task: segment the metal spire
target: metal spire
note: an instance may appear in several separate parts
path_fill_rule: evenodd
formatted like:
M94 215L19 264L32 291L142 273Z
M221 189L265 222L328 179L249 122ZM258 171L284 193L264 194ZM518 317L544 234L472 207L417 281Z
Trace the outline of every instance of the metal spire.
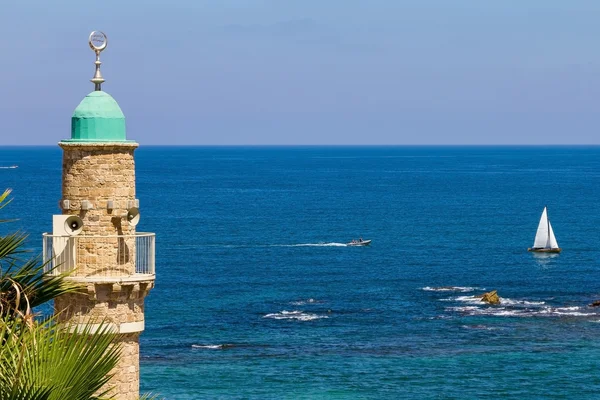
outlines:
M92 50L94 50L96 57L95 65L96 65L95 73L93 77L90 81L95 84L95 91L101 91L101 84L105 81L101 74L100 67L101 63L100 58L100 53L106 48L107 44L107 36L103 32L99 31L94 31L90 33L89 40L89 45Z

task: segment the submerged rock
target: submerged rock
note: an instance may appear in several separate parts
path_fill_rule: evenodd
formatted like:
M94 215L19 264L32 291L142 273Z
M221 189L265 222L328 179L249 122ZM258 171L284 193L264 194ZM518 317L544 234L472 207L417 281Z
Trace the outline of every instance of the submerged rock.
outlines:
M492 290L494 291L487 292L482 295L479 296L482 302L485 302L489 304L500 304L500 298L498 295L496 290Z
M600 306L600 300L597 300L593 302L588 306L592 307L596 307Z

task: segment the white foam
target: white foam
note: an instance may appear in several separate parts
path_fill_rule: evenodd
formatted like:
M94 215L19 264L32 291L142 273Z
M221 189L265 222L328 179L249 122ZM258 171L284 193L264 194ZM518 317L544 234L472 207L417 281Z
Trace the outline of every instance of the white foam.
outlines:
M478 330L495 330L498 328L491 327L484 325L462 325L461 327L465 329Z
M449 307L445 310L451 311L458 312L472 316L479 316L483 315L492 316L506 316L510 317L515 316L521 316L527 312L524 310L509 310L503 307L497 308L487 307L466 306L462 307Z
M195 348L212 349L223 349L224 347L224 345L223 344L215 345L198 345L192 344L191 348Z
M500 297L500 304L504 306L527 306L529 307L542 306L546 303L543 301L532 301L516 300L508 298L504 298ZM456 301L477 304L483 304L481 297L477 296L457 296L457 297L445 299L441 299L441 301Z
M459 296L453 299L453 300L470 303L478 303L476 304L482 303L481 299L480 297L472 296Z
M569 316L593 316L597 314L592 313L588 313L577 311L581 309L578 307L560 307L556 308L548 307L540 311L540 314L546 315Z
M302 321L310 321L319 319L328 318L328 316L314 314L310 313L306 313L302 311L287 311L285 310L278 313L273 313L267 314L262 318L269 318L279 320L286 320L286 319Z
M448 311L452 311L466 313L472 313L476 312L481 308L474 306L465 306L461 307L447 307L446 310Z
M519 306L517 305L530 306L540 306L545 304L545 302L543 301L538 301L540 302L533 301L515 300L507 298L500 298L501 304L506 305Z
M427 286L420 289L424 291L446 292L469 292L477 290L485 290L485 288L471 287L450 286L436 287L432 287Z
M322 301L311 298L310 298L306 300L293 301L288 304L295 305L299 305L314 304L318 304L322 303Z
M552 317L554 316L559 317L564 316L585 317L595 316L599 314L582 312L580 307L553 307L536 304L535 308L527 307L495 307L482 304L478 306L471 305L467 306L447 307L446 311L462 313L471 316L490 316L513 317ZM521 305L522 303L516 302L513 304Z
M562 307L556 308L556 310L565 311L576 311L581 309L581 307L577 306L572 306L570 307Z
M448 319L452 319L452 317L451 316L443 315L436 315L438 316L428 317L425 319L431 320Z

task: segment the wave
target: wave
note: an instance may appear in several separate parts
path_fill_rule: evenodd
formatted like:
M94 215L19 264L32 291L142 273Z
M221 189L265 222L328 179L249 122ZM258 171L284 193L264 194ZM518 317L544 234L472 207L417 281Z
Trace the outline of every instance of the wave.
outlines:
M315 314L311 313L306 313L302 311L285 311L285 310L278 313L273 313L267 314L262 318L267 318L279 320L292 320L305 321L309 321L326 318L330 318L328 316Z
M596 316L599 314L596 312L581 312L582 308L578 307L550 307L541 309L540 314L545 314L561 316L563 315L568 316Z
M476 330L489 330L489 331L493 330L497 330L498 328L479 324L477 325L462 325L461 327L465 329Z
M519 300L515 300L507 298L500 298L501 304L511 305L515 305L536 306L541 306L546 304L546 302L542 301L533 301Z
M468 316L485 316L508 317L561 317L565 316L576 317L597 317L599 313L587 311L581 307L554 307L546 305L525 307L503 306L494 306L484 305L482 306L468 305L466 306L447 307L446 311L459 313Z
M19 167L17 165L13 165L11 166L0 166L0 169L14 169Z
M552 305L542 300L535 300L515 299L503 297L499 298L500 304L492 305L481 301L481 297L476 295L459 295L441 299L439 300L446 302L463 303L462 305L450 306L445 307L446 312L457 313L467 316L485 316L508 317L591 317L600 316L600 309L596 310L592 309L587 306L557 305ZM439 291L449 291L452 286Z
M200 345L192 344L191 347L193 348L212 349L223 349L227 348L236 347L232 344L226 344L208 345L210 344L204 345Z
M476 296L460 296L450 299L447 300L451 301L456 301L470 303L474 303L481 304L481 298Z
M473 287L450 286L433 287L426 286L428 287L424 287L420 289L424 291L445 292L469 292L477 290L485 290L485 288Z
M544 301L536 301L516 300L508 298L504 298L500 297L500 304L506 306L540 306L546 304ZM481 300L481 298L477 296L457 296L457 297L446 299L442 299L442 301L456 301L470 303L481 304L485 304Z
M499 316L512 317L530 315L526 310L510 310L503 307L488 307L466 306L460 306L456 307L447 307L446 309L447 311L460 313L467 316Z
M314 298L310 298L306 300L303 300L293 301L288 304L293 305L297 305L316 304L322 304L323 302L324 301L313 299Z

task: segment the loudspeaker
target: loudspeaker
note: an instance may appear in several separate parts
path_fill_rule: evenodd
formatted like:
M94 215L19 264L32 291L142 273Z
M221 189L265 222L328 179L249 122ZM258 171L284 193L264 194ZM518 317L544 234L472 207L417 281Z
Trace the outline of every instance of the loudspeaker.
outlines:
M72 215L53 215L53 227L52 250L52 255L56 257L55 264L58 265L58 272L66 272L71 270L76 267L77 249L75 236L81 233L83 226L83 221L78 216Z
M130 226L135 226L139 223L140 217L140 213L138 208L134 207L127 209L127 213L125 217L127 221Z
M83 222L79 216L73 215L53 215L53 235L58 236L75 236L81 233L83 228Z
M83 228L83 222L80 217L76 216L72 215L74 216L69 216L65 221L64 226L65 232L70 236L74 236L80 234Z

